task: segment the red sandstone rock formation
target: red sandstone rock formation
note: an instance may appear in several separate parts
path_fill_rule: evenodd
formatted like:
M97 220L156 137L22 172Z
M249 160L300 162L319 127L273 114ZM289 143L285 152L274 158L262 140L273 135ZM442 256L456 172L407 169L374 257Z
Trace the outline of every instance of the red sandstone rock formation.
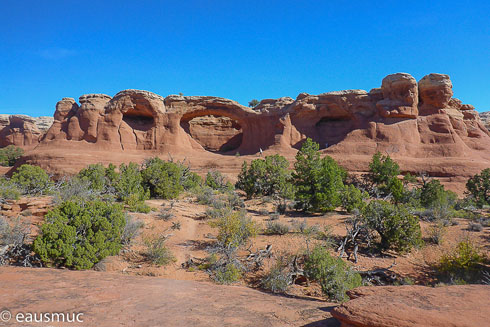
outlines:
M483 326L488 325L488 316L490 312L490 285L466 285L462 286L436 287L410 286L363 287L347 292L351 300L333 309L332 316L340 321L342 327L420 327Z
M370 158L377 151L386 152L399 161L403 170L414 172L424 171L436 176L469 176L490 165L490 136L473 107L453 98L451 81L447 75L437 74L427 75L418 82L409 74L398 73L384 77L381 87L369 91L351 90L312 95L302 93L294 100L288 97L262 100L254 111L231 100L215 97L171 95L165 98L147 91L127 90L118 93L112 98L101 93L81 96L78 105L73 98L63 98L56 106L53 124L36 149L28 154L26 160L60 171L70 165L78 167L89 162L120 158L121 162L135 156L140 158L158 154L179 153L183 156L201 159L205 157L220 158L220 165L226 165L231 157L211 154L255 154L261 150L281 153L291 158L308 136L318 142L325 153L331 155L349 170L365 171ZM7 138L3 136L1 140L4 145ZM76 148L76 160L73 152Z
M39 117L35 118L24 115L0 115L0 147L4 147L10 145L14 145L26 148L31 148L35 146L39 143L40 139L51 125L53 118L51 117Z

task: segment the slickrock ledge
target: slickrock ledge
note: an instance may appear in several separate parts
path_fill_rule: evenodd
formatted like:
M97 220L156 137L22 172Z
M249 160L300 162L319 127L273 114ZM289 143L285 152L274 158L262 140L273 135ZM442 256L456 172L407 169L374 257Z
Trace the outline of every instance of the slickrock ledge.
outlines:
M341 322L341 327L471 327L481 327L489 325L490 309L490 285L459 285L443 287L405 286L370 287L363 287L347 292L351 300L333 309L332 315Z

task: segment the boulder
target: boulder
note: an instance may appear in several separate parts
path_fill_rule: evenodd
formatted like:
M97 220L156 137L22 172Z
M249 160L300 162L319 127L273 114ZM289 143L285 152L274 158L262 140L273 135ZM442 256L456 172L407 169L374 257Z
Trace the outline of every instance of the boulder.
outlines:
M406 73L397 73L386 76L382 81L381 91L384 98L376 103L379 113L383 117L415 118L418 116L418 87L415 78Z
M447 108L451 99L453 95L452 87L452 83L449 76L444 74L433 74L435 73L424 76L419 82L418 86L421 105L423 110L438 109Z
M490 313L490 285L459 285L442 287L406 286L363 287L349 291L348 294L351 300L333 309L332 316L341 322L341 327L390 327L394 326L401 327L456 327L473 326L478 327L488 325L488 317Z
M78 105L73 98L65 97L56 104L56 109L54 113L54 120L57 121L64 121L70 114L74 115L78 109Z

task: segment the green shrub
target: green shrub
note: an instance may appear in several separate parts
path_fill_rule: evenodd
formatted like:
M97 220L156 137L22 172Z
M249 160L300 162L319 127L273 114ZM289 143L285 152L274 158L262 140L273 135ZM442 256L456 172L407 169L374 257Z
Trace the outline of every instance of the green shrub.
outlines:
M211 276L217 283L222 284L231 284L236 282L239 281L242 275L241 269L234 263L229 262L225 265L217 267L213 271Z
M153 197L165 199L172 199L178 197L179 195L184 189L182 183L181 185L183 173L181 166L172 162L166 162L156 157L148 160L144 163L144 167L141 173L142 175L145 188L150 191L150 195Z
M0 149L0 166L14 166L16 162L20 159L24 153L23 149L20 148L13 145L7 145L9 146Z
M346 293L349 290L358 287L362 285L362 279L360 275L349 267L341 258L331 256L325 248L318 246L313 249L311 253L307 255L305 263L304 272L308 278L319 282L325 296L332 300L339 301L339 302L348 300Z
M192 190L201 186L202 182L202 181L201 177L197 174L193 172L191 172L189 168L184 166L182 167L183 171L181 179L181 183L183 187L186 191Z
M130 212L147 213L151 212L151 207L142 201L133 201L132 202L131 197L129 197L128 205L128 209Z
M161 209L159 213L157 214L157 218L166 221L168 221L174 218L176 216L168 209Z
M440 207L452 208L457 202L457 195L453 192L445 190L444 186L441 184L439 180L434 179L424 184L421 189L420 200L421 205L426 208L442 208Z
M261 285L264 289L273 293L285 293L292 282L292 278L289 267L290 265L290 260L282 256L277 259L275 263L268 273L261 279Z
M140 207L145 207L140 203L150 198L149 191L145 191L143 184L143 179L137 164L131 162L127 165L121 164L119 168L119 174L115 175L115 179L112 183L114 187L118 200L120 200L127 204L131 207L139 206Z
M19 167L12 175L11 181L17 184L24 194L32 195L45 194L50 192L53 184L49 176L41 167L24 164Z
M0 246L11 245L15 247L18 247L24 244L28 234L30 233L30 224L26 221L21 220L20 218L16 218L13 223L9 222L4 216L0 216Z
M421 190L420 197L420 201L421 205L428 209L428 216L429 220L446 220L450 221L456 215L455 206L457 203L457 195L453 192L445 190L438 180L432 180L424 185Z
M410 251L413 247L421 245L421 231L418 219L412 214L402 205L394 205L382 200L376 200L369 203L363 211L362 217L369 228L377 232L381 239L381 244L382 248L387 249L391 248L399 252L403 252Z
M145 253L146 257L150 260L150 262L158 266L166 265L176 260L170 251L165 245L166 239L165 237L158 237L156 238L149 238L145 240L145 244L147 248Z
M229 191L231 192L226 193L226 200L228 204L231 208L236 209L244 208L245 206L245 204L243 200L236 192L233 191Z
M320 233L321 233L320 229L318 225L308 225L306 218L301 221L295 221L294 220L293 225L296 231L297 232L303 235L308 237L311 236L316 236Z
M343 181L346 177L346 172L330 157L320 158L319 145L308 138L300 150L296 155L296 161L294 165L294 171L292 175L293 180L296 190L295 194L296 208L300 210L314 212L321 212L330 211L341 205L341 192L344 188Z
M323 227L323 231L318 231L313 237L318 240L323 241L323 243L324 247L329 248L338 248L338 245L333 235L332 228L330 225L324 225Z
M0 177L0 203L4 202L7 200L16 200L20 198L21 192L17 184L16 184L9 179L4 177Z
M269 235L284 235L288 233L289 231L289 226L285 224L281 223L277 221L267 221L266 226L266 227L263 232L264 234Z
M278 213L273 213L269 215L269 220L272 221L279 220L280 216L280 214Z
M111 196L106 194L102 194L102 192L91 188L92 183L87 179L79 179L78 175L63 182L60 187L56 192L53 200L55 204L59 204L66 201L70 201L82 203L83 202L94 201L103 198L108 200L112 200Z
M246 242L250 237L254 237L257 233L257 227L255 223L242 212L231 212L210 222L210 226L218 228L218 234L217 238L219 243L221 244L223 248L237 248Z
M281 188L284 188L284 185L289 183L290 173L288 169L289 163L283 156L277 155L270 156L266 156L265 159L257 159L252 161L249 168L247 163L244 162L235 187L245 192L248 199L260 195L267 196L276 195L281 193Z
M402 201L406 206L414 209L415 211L415 208L419 208L421 207L420 200L420 196L421 192L420 188L416 187L414 187L410 189L405 189L404 199Z
M217 243L208 249L212 254L213 262L208 264L207 270L213 280L222 284L230 284L240 279L242 272L242 266L237 257L237 252L238 248L247 242L249 238L257 235L257 226L251 219L246 216L244 211L234 211L227 209L228 211L217 218L210 222L210 226L218 228Z
M482 170L480 174L477 174L468 180L466 184L467 191L473 196L478 207L482 208L482 206L490 204L490 168Z
M77 176L80 180L88 182L90 185L89 187L91 190L103 192L109 187L111 186L111 178L108 176L115 177L113 174L118 175L115 172L115 167L112 165L106 169L102 164L92 164L81 170L80 171Z
M131 215L127 214L125 216L125 225L121 238L121 244L127 246L131 244L133 240L137 237L141 229L142 227L143 229L144 224L143 222L139 220L135 220Z
M229 191L233 189L233 185L228 181L226 179L219 171L214 170L212 171L208 171L208 172L205 179L205 185L215 190L222 191Z
M390 179L385 189L384 190L385 194L390 194L394 202L397 203L403 202L406 198L406 194L407 192L404 185L402 181L396 177L391 179Z
M392 179L397 177L400 173L400 169L398 164L389 157L389 155L385 156L384 156L379 152L373 155L372 160L369 165L369 178L373 184L379 185L383 185L387 186Z
M207 186L201 186L203 187L198 187L194 189L194 193L196 197L196 199L199 204L208 205L215 207L213 204L217 202L223 203L222 202L219 198L216 191L211 188Z
M63 266L78 269L88 269L107 256L117 254L121 247L121 239L126 222L124 213L120 205L98 201L88 202L83 204L67 201L48 212L45 218L45 222L41 227L41 233L34 242L34 250L45 264Z
M119 168L119 174L116 174L112 183L118 200L123 201L128 207L129 211L133 212L148 213L151 211L151 207L144 203L145 200L149 199L150 195L149 190L145 190L142 184L143 183L143 179L137 164L131 162L127 165L121 164Z
M370 192L377 197L390 195L395 203L406 202L410 201L410 196L409 192L405 187L405 183L408 183L414 180L413 176L407 174L402 181L397 177L400 173L399 165L387 155L388 156L383 156L380 152L376 152L373 156L369 166L369 172L367 176L369 181L372 185L372 189Z
M269 210L266 208L261 208L257 211L259 215L264 216L268 216L269 214Z
M445 235L447 231L447 229L441 221L439 221L429 228L428 233L428 237L431 243L439 245L442 244Z
M366 200L370 197L367 193L360 190L353 185L349 185L344 188L341 194L342 207L348 212L351 213L355 210L362 211L366 204Z
M281 214L285 214L287 209L289 205L289 201L293 199L294 199L295 193L295 188L290 179L287 181L279 185L276 193L273 197L276 207L276 211Z
M25 266L32 266L31 262L33 258L30 244L27 244L28 237L30 233L30 223L17 218L12 222L0 215L0 265L20 263Z
M257 107L260 102L256 99L252 99L252 100L248 102L248 106L252 108L253 108Z
M442 256L437 267L444 279L448 278L452 281L459 280L466 282L474 281L479 279L480 270L479 267L484 261L485 257L481 253L477 246L468 238L461 241L448 253Z
M245 206L244 202L236 192L230 190L223 193L219 193L215 190L208 186L199 187L194 190L195 195L196 193L197 201L201 204L207 205L215 209L222 209L228 207L228 208L237 210L242 208Z
M225 206L226 207L214 208L207 208L205 211L206 218L215 219L221 218L230 214L233 212L232 208Z

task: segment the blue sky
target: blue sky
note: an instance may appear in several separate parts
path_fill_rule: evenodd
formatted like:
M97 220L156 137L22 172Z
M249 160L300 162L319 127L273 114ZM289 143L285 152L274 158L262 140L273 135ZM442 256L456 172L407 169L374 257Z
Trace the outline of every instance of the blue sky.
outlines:
M77 97L87 93L104 93L112 96L120 90L131 88L148 90L164 96L181 92L185 95L211 95L229 98L246 105L249 100L287 96L295 97L300 91L314 94L343 89L369 89L380 86L383 76L396 72L408 72L418 80L432 71L451 75L455 96L483 111L490 110L490 1L484 1L235 1L231 0L185 1L32 1L3 0L0 5L0 113L22 113L36 116L53 114L56 102L63 97Z

